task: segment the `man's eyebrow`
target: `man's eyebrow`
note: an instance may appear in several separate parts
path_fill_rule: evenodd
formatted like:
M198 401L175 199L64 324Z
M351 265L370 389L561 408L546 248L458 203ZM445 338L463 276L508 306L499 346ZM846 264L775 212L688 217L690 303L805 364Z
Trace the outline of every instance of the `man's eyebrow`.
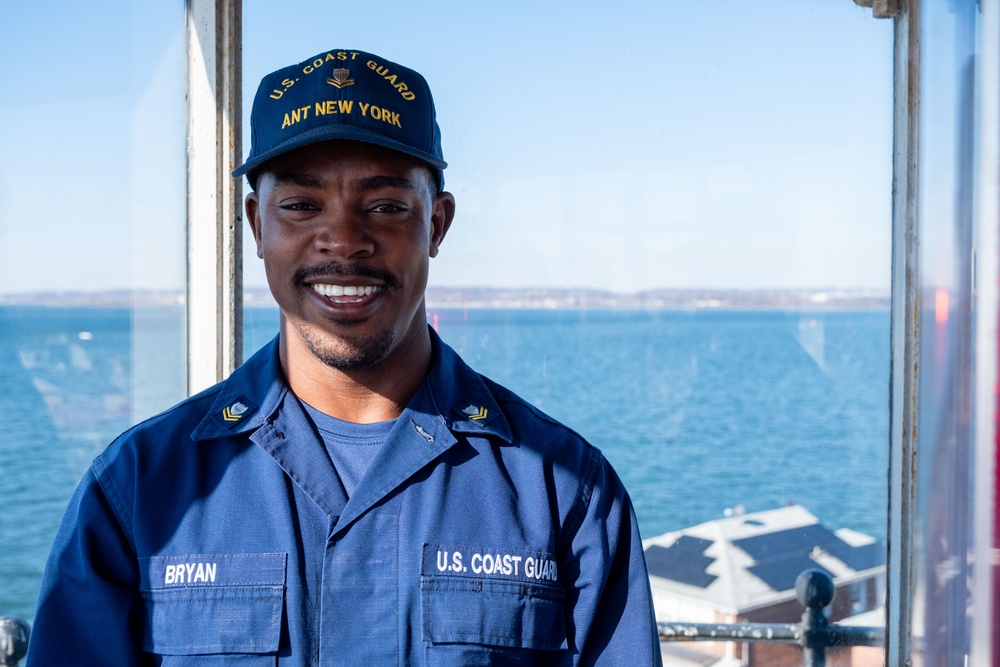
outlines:
M274 186L287 185L291 185L308 188L322 188L326 185L323 179L313 175L294 173L283 173L274 175Z
M412 190L416 189L411 180L405 177L382 175L361 179L358 183L358 191L362 192L390 187Z

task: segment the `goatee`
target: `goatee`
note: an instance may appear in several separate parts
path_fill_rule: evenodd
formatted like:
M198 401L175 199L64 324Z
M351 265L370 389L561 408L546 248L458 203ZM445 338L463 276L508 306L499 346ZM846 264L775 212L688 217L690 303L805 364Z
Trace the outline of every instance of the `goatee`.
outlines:
M371 367L384 359L394 343L394 334L390 329L369 337L341 337L336 341L332 341L325 337L319 336L308 326L299 326L299 334L311 353L329 367L345 372L363 370Z

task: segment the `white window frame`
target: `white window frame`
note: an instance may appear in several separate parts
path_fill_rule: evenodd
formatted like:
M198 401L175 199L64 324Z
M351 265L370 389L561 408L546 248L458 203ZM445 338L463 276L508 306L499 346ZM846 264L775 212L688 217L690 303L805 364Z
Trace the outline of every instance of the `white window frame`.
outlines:
M894 17L894 105L891 292L892 296L890 415L890 456L887 540L886 641L886 665L903 665L909 659L912 600L914 584L912 561L916 503L916 443L918 434L920 293L917 195L918 185L920 74L920 0L913 0Z
M187 63L187 247L187 393L193 394L225 378L242 363L242 281L242 179L232 179L229 174L241 161L242 0L186 0Z

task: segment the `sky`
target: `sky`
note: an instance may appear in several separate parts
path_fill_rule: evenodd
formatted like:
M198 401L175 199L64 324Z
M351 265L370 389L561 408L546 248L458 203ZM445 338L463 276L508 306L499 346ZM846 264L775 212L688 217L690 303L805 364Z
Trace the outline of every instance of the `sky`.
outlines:
M426 76L435 95L447 161L446 183L457 199L456 221L431 268L431 285L596 288L625 293L654 288L888 288L891 251L892 24L847 0L719 0L713 3L665 2L395 2L340 4L246 0L243 12L245 124L258 80L270 71L339 47L366 50L411 67ZM185 274L184 59L183 2L62 2L0 3L0 232L0 293L58 289L181 288ZM264 273L247 233L244 272L247 286L264 286Z

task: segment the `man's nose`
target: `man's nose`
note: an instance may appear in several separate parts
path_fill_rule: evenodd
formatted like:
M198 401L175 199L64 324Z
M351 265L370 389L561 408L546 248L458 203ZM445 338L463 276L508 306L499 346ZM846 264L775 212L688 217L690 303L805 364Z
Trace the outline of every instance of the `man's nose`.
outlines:
M318 250L322 253L342 258L351 258L366 257L372 255L375 249L375 243L368 227L357 215L342 209L333 209L325 212L323 217L319 222L315 242Z

